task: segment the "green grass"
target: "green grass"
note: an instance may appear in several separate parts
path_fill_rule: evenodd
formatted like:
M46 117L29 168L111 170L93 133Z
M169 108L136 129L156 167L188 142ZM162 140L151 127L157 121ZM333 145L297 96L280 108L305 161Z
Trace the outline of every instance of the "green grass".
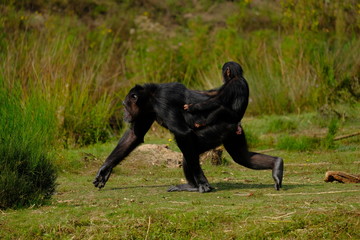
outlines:
M206 176L217 191L205 194L181 192L182 193L166 193L168 186L184 182L181 168L168 168L164 165L153 166L150 160L153 156L135 154L130 156L120 165L116 167L105 188L97 191L91 183L99 167L116 144L116 141L103 144L97 144L82 148L64 150L58 153L57 164L60 170L57 191L49 205L33 208L2 211L0 217L0 238L9 239L86 239L90 238L101 239L273 239L359 239L360 187L356 184L324 183L325 171L343 171L356 174L360 172L359 156L360 152L360 136L336 141L333 148L319 147L302 151L272 149L268 154L284 158L285 162L284 185L282 191L275 191L270 171L258 171L247 169L234 163L228 155L224 156L228 164L215 167L205 160L203 166ZM276 134L267 131L269 119L284 119L284 116L244 119L244 129L260 135L257 149L270 142L266 138L273 138L274 142L267 147L276 147L277 142L288 130L279 130ZM321 125L316 114L286 116L296 122L298 135L321 134L325 140L330 128ZM171 149L177 150L170 134L155 125L145 139L145 143L168 144ZM337 136L359 129L359 122L357 118L338 122Z
M34 97L30 97L26 103L23 103L18 90L18 86L14 86L13 90L5 91L3 80L0 78L0 167L0 209L6 208L25 207L32 205L43 204L46 200L50 199L55 190L56 173L50 152L51 147L55 138L56 126L55 118L52 112L51 106L43 103L43 99Z
M283 191L274 191L270 171L253 171L234 164L215 167L205 163L204 170L216 191L208 194L190 193L166 193L168 185L180 183L183 177L181 169L173 169L152 166L147 164L141 166L136 160L130 158L115 170L106 187L100 191L94 188L91 182L96 172L96 168L82 169L83 174L60 174L58 188L51 205L38 208L32 208L15 211L11 210L3 211L0 216L1 229L0 234L1 238L34 239L62 239L67 238L82 239L86 238L107 239L115 238L120 239L227 239L231 238L246 239L264 239L268 238L299 239L320 238L333 239L358 238L360 206L359 198L360 190L356 184L323 183L324 173L328 170L340 170L358 173L360 169L358 161L359 149L344 153L329 152L315 153L290 153L279 151L272 153L285 158L285 174ZM102 162L98 159L97 164Z
M319 139L314 138L305 136L293 136L295 137L285 135L285 136L280 137L278 141L277 146L279 149L289 150L302 151L310 151L319 147L320 142Z

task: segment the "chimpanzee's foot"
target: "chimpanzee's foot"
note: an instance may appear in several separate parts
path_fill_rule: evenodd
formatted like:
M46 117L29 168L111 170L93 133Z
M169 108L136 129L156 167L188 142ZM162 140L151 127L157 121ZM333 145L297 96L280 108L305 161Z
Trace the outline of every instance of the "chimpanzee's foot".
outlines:
M168 190L168 192L185 191L194 192L198 192L199 190L199 188L192 186L189 184L180 184L182 185L171 186Z
M198 192L203 193L212 191L214 188L210 186L209 182L204 184L199 184L199 187L195 187L190 185L191 184L184 184L173 186L171 186L168 190L168 192L184 191L193 192Z
M203 184L199 184L199 192L202 193L210 192L214 189L209 183L205 183Z
M112 168L106 166L102 166L99 170L96 177L95 178L93 182L94 186L100 189L104 187L110 176L112 171Z
M279 191L282 186L283 172L283 159L279 157L275 160L275 162L274 167L272 173L273 178L275 182L275 189Z

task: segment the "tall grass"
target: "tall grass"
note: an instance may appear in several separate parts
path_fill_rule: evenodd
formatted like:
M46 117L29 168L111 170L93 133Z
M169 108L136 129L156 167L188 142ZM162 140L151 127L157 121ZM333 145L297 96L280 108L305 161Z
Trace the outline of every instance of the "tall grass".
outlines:
M45 100L56 106L58 123L63 130L65 138L80 144L94 143L99 140L105 140L109 138L108 125L108 120L115 110L113 99L118 95L112 90L113 86L118 84L116 80L117 75L107 71L109 64L117 60L113 60L115 53L116 37L108 37L111 33L108 28L100 27L91 32L83 24L74 28L70 27L79 23L71 17L49 17L45 23L41 14L29 15L25 12L19 13L14 11L13 21L22 26L7 32L5 44L6 53L1 68L3 75L8 82L12 84L19 81L25 93L37 89ZM118 71L116 66L111 71Z
M205 89L221 85L221 65L228 60L238 61L242 65L250 87L251 100L247 114L271 114L308 111L339 101L356 101L360 94L359 76L360 72L359 8L355 0L347 1L248 1L227 2L221 1L186 1L182 3L157 1L145 1L137 2L111 0L101 1L85 0L76 4L70 1L13 1L0 7L0 44L1 52L0 73L10 85L20 80L24 93L38 89L42 97L55 106L58 125L67 145L78 144L82 145L107 140L111 135L109 118L120 115L121 101L128 90L136 83L179 81L191 88Z
M41 204L51 197L55 189L56 172L51 160L51 156L49 152L51 146L53 142L56 131L56 123L54 113L49 105L42 102L42 99L33 95L24 101L21 98L21 92L18 86L13 86L13 89L5 88L4 80L0 77L0 173L0 208L18 207Z

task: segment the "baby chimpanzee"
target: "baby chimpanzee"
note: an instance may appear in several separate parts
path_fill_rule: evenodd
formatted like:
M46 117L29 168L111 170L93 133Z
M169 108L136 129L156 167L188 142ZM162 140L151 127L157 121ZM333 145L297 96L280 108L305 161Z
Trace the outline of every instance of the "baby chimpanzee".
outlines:
M210 97L208 100L194 104L185 104L183 109L195 115L200 112L209 111L209 115L204 120L199 113L199 118L195 124L194 124L196 128L216 124L220 122L227 123L234 126L237 134L241 134L242 132L241 126L237 125L242 119L248 106L249 90L248 85L243 75L243 71L240 65L235 62L227 62L222 66L223 79L224 83L219 90L208 93Z

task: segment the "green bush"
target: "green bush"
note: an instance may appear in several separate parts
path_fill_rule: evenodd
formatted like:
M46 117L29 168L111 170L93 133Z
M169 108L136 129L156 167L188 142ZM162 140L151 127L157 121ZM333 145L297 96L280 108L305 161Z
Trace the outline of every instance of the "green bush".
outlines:
M305 136L297 136L299 137L285 135L279 138L277 145L278 150L279 149L285 150L304 151L310 151L318 147L319 145L319 141L318 139Z
M335 118L331 120L328 126L328 132L326 136L321 143L322 147L326 149L331 149L335 147L334 138L339 128L339 120Z
M258 147L259 146L261 142L258 135L253 131L252 132L251 128L247 128L249 129L246 129L246 137L247 143L250 148Z
M268 127L267 131L270 132L275 133L285 131L292 131L297 129L297 125L298 123L294 120L290 118L286 117L275 117L269 116L268 118L267 116L268 122Z
M19 91L5 87L0 78L0 208L12 208L42 204L51 197L55 189L56 171L50 159L49 148L54 138L54 134L56 129L54 113L49 107L47 103L38 98L33 96L29 96L26 102L22 102Z

